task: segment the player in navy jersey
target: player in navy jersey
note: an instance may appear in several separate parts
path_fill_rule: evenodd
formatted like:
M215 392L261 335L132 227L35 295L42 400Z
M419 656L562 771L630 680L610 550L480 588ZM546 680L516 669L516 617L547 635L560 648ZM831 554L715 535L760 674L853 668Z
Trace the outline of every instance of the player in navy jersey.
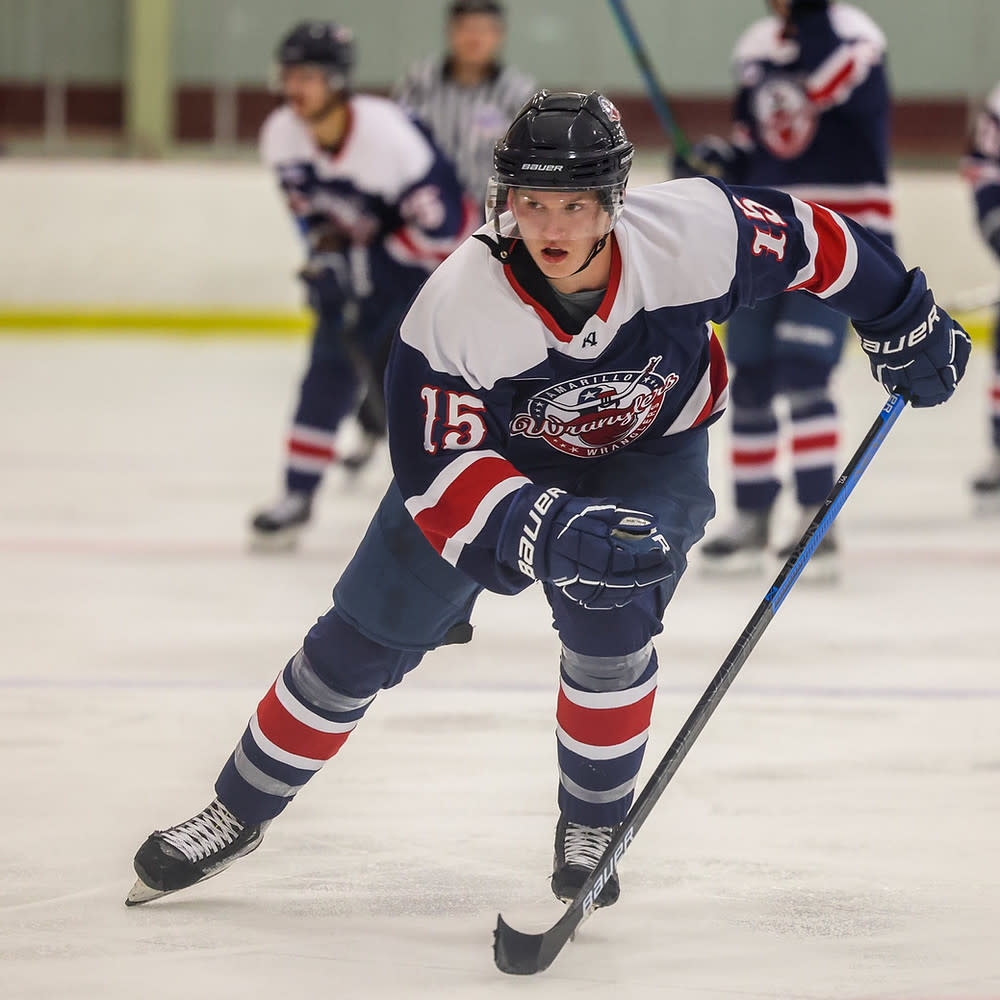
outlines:
M996 255L1000 258L1000 84L992 92L976 120L967 156L963 160L963 174L973 187L978 224L984 240ZM990 409L992 453L986 465L973 481L972 486L974 493L988 509L993 509L1000 500L1000 317L993 332L994 372L990 388Z
M336 459L335 436L342 419L356 409L360 387L368 389L360 415L364 434L362 450L344 460L349 467L362 465L385 432L381 385L388 345L407 305L425 278L476 226L476 206L464 196L453 167L424 132L396 104L380 97L351 94L349 80L354 58L354 40L349 30L334 23L309 21L295 26L279 45L276 55L285 104L268 117L260 134L262 159L274 170L307 246L307 263L301 272L316 319L308 368L303 379L287 443L284 494L275 504L257 513L251 522L256 546L289 547L310 515L313 496L329 463Z
M444 58L436 57L414 65L395 89L396 100L426 124L439 147L452 159L467 193L472 197L480 211L493 167L493 148L519 110L537 89L534 81L516 69L499 61L505 35L505 10L499 0L453 0L448 9L447 27L448 51Z
M659 668L654 638L694 545L715 510L708 478L708 429L727 404L727 366L711 326L742 306L800 288L854 319L876 377L922 407L946 401L967 366L969 338L935 302L921 271L909 271L880 239L828 209L764 188L732 188L708 178L673 181L624 193L633 153L615 106L600 94L541 92L526 105L497 146L485 225L431 276L406 314L386 372L390 443L395 478L335 590L333 607L318 620L258 706L216 783L216 799L192 819L151 835L137 852L131 906L194 884L256 848L268 824L344 743L380 690L398 684L432 648L470 640L472 609L482 589L513 595L540 581L558 633L560 682L557 706L558 811L552 891L562 900L574 896L629 809L648 733ZM610 905L620 894L617 874L604 885L596 905Z
M710 139L696 147L693 159L709 165L729 183L776 187L849 216L892 245L892 208L888 187L890 97L884 63L885 37L868 15L848 4L811 0L768 0L773 15L753 24L738 40L732 57L737 87L731 140ZM781 443L789 447L796 499L801 509L797 539L829 492L836 474L840 419L829 382L845 343L848 318L807 294L795 294L736 311L728 323L726 348L733 375L731 402L732 436L731 465L737 514L734 522L701 548L707 569L750 570L762 567L771 536L771 513L780 489L778 470ZM830 531L819 546L811 568L812 575L835 576L837 537ZM788 401L788 421L782 436L775 404L777 395ZM694 170L680 161L679 174L688 175ZM779 549L779 559L790 554L791 544Z

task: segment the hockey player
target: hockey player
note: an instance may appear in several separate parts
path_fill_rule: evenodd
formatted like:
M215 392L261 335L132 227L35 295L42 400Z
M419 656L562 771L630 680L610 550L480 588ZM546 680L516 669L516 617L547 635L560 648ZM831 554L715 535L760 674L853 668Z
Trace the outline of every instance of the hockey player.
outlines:
M515 115L537 89L533 81L516 69L500 62L499 58L505 35L505 10L499 0L454 0L448 10L447 28L448 48L445 58L436 57L414 65L396 89L396 99L427 125L437 144L453 161L464 187L481 211L487 185L493 170L493 148Z
M628 810L645 746L657 681L655 637L693 545L715 509L707 471L708 427L723 411L728 393L725 360L710 324L759 299L801 288L854 319L877 378L922 407L946 401L966 366L969 338L936 303L920 270L907 270L883 242L831 211L765 188L730 188L711 178L679 180L624 193L633 153L615 106L602 95L541 92L521 112L497 146L485 226L444 263L424 285L400 326L387 373L390 446L395 477L354 557L334 589L334 605L313 627L259 705L215 784L216 798L195 817L149 836L135 857L136 881L127 903L142 903L205 879L256 848L268 824L342 745L381 689L399 683L431 648L471 639L470 613L482 588L510 595L541 581L561 643L557 724L558 806L552 891L561 899L573 898ZM617 875L604 886L597 904L610 905L619 895Z
M1000 257L1000 85L996 86L976 120L968 153L963 162L963 174L972 185L978 222L983 238L994 252ZM992 455L982 471L972 482L973 492L986 509L1000 508L1000 317L994 330L994 373L990 391L990 404Z
M753 24L734 46L733 67L737 86L731 142L713 138L696 146L692 159L706 164L730 183L772 186L846 214L892 245L892 208L887 185L890 98L884 64L885 37L871 19L853 6L821 0L768 0L773 15ZM800 292L735 312L728 322L726 348L733 375L731 406L732 430L731 462L736 511L735 521L701 548L706 568L743 571L762 568L771 538L771 513L781 486L777 473L780 439L776 395L787 400L789 423L785 428L801 522L793 537L797 539L831 489L836 472L839 419L829 382L845 343L848 318L811 296ZM820 544L811 567L813 575L836 575L836 536L831 531ZM695 171L681 160L676 173L686 177ZM778 550L782 561L790 554L793 542Z
M285 104L269 116L261 130L261 157L275 172L306 242L309 259L301 272L316 319L308 368L303 379L287 444L284 496L252 518L254 544L273 548L290 546L310 516L312 500L327 465L336 458L335 433L342 419L355 409L360 382L369 390L361 416L365 446L352 462L361 464L385 432L381 385L387 347L406 307L425 277L476 227L476 206L464 197L453 167L423 132L397 105L383 98L351 94L349 81L355 53L351 31L334 23L311 21L296 25L279 44L276 57Z

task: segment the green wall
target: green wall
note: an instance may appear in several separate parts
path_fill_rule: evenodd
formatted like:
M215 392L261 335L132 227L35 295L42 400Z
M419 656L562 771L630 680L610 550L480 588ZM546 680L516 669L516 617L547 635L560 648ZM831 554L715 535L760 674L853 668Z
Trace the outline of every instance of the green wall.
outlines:
M265 80L275 39L296 19L307 16L336 18L353 27L359 37L359 86L386 86L412 61L440 48L445 2L433 0L175 0L171 37L173 73L180 83L260 83ZM858 0L889 35L892 76L897 96L946 97L976 96L986 91L1000 76L1000 0ZM0 0L0 79L38 80L51 75L82 82L121 79L125 65L125 0ZM627 90L640 88L638 75L603 0L508 0L510 23L509 59L550 85ZM739 31L764 11L764 0L631 0L630 7L669 91L719 95L728 91L728 54Z

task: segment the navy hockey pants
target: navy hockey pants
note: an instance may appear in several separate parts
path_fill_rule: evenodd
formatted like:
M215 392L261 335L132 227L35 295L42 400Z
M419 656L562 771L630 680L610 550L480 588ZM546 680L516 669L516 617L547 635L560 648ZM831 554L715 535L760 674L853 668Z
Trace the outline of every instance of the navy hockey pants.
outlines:
M774 407L775 396L783 396L788 400L790 422L788 440L798 503L808 508L820 505L832 487L837 466L838 414L828 383L842 353L848 325L847 318L805 292L792 292L766 300L751 309L740 309L728 320L726 351L731 370L732 465L736 505L740 510L759 510L771 507L781 486L777 471L780 439L778 417Z
M380 505L359 548L334 589L334 606L308 631L302 648L290 661L260 704L215 786L220 799L245 822L256 822L276 816L323 763L337 752L379 690L397 684L433 647L471 639L470 616L481 587L437 555L406 511L394 482ZM655 513L677 559L677 575L643 592L625 608L592 612L569 600L557 587L544 587L561 645L557 726L560 809L572 820L596 827L621 820L629 807L646 740L656 683L657 659L651 641L662 629L661 618L687 562L686 555L716 510L708 482L707 431L693 432L672 454L651 455L629 450L607 458L576 479L554 483L580 495L613 497L628 506Z

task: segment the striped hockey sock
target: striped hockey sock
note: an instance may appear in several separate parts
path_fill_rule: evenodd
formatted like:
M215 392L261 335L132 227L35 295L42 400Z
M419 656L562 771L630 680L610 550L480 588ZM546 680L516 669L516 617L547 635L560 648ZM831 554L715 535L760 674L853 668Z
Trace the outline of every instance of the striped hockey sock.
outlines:
M339 751L375 697L360 699L341 694L328 687L313 669L303 652L299 651L282 672L259 704L240 741L221 772L215 787L219 799L246 824L258 823L278 815L312 776Z
M602 690L593 690L598 684L582 685L579 671L567 672L565 651L557 710L557 750L560 781L558 799L560 811L569 820L589 826L611 826L623 819L630 806L647 739L657 682L657 658L651 642L643 649L625 658L634 662L641 657L639 676L625 689L608 690L609 683L601 683Z

